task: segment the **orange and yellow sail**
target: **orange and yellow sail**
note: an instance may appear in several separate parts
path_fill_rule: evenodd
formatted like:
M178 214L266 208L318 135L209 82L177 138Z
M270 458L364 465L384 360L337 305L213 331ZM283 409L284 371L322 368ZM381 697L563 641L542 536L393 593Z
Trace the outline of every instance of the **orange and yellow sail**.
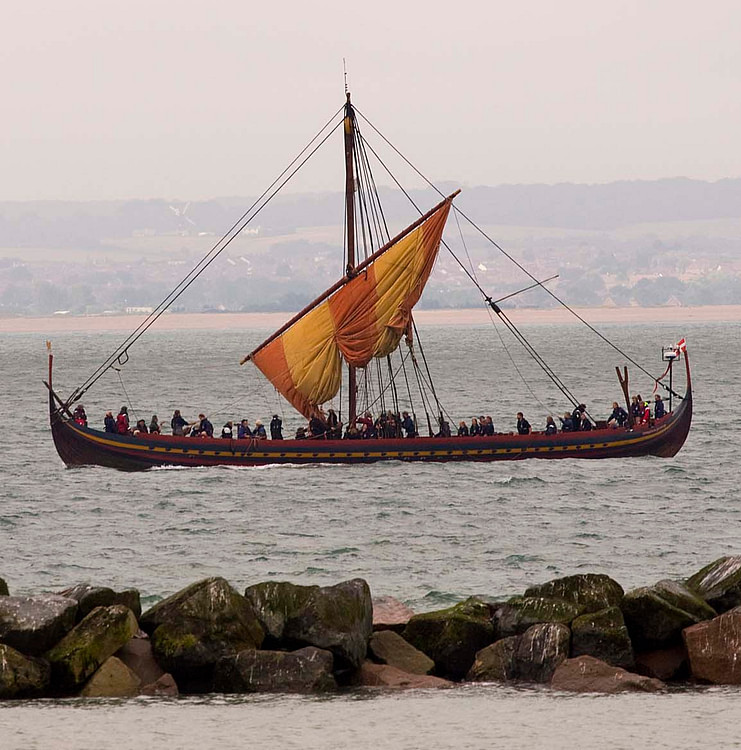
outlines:
M341 384L343 359L354 367L364 368L374 357L383 357L394 351L410 325L412 309L420 297L434 265L451 202L448 198L420 224L389 246L336 291L296 320L281 333L254 351L249 357L285 398L300 412L308 418L338 393Z

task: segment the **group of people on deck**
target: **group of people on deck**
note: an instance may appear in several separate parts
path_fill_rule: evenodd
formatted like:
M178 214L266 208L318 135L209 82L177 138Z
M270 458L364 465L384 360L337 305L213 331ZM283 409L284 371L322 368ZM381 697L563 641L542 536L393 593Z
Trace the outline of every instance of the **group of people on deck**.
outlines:
M308 426L297 428L295 439L378 439L411 438L419 436L416 421L407 410L397 414L390 410L384 411L375 419L370 411L366 411L344 429L334 409L330 408L324 417L315 414L308 422ZM667 414L661 395L655 394L652 414L651 405L637 394L631 398L630 413L614 401L609 419L599 425L617 429L631 425L649 426ZM105 432L125 435L162 434L162 426L157 415L153 415L149 423L140 418L131 428L127 406L122 406L117 416L110 411L106 412L104 420ZM563 417L559 417L560 430L552 416L547 417L543 433L549 435L565 432L590 431L595 427L587 412L585 404L580 404L571 412L565 412ZM176 409L170 421L172 435L207 438L214 438L214 426L204 413L200 413L196 421L190 422L183 417L180 410ZM221 432L221 439L268 439L268 433L261 420L255 420L254 428L246 418L238 422L226 421ZM469 426L465 421L458 422L457 437L492 436L496 434L491 416L473 417ZM270 439L283 440L282 419L275 413L269 424ZM516 433L526 436L534 431L522 412L516 412ZM437 422L436 437L451 437L450 425L441 415ZM74 422L82 426L88 426L84 406L78 404L72 415Z

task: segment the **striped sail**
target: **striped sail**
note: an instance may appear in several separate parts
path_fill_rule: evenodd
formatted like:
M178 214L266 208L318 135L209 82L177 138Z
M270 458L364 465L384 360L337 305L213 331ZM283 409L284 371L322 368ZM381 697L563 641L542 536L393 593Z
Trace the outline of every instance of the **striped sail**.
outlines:
M249 357L282 395L307 419L338 393L342 377L342 361L362 369L375 357L384 357L394 351L411 324L411 310L420 297L434 265L451 202L448 198L418 226L385 249L336 291L296 320L282 332L254 351Z

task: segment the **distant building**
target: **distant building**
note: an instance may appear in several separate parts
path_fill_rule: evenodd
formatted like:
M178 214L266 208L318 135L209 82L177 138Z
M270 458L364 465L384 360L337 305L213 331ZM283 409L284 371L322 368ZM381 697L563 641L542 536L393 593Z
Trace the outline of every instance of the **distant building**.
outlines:
M125 307L125 314L149 314L153 312L153 307L143 306L136 306L132 307Z

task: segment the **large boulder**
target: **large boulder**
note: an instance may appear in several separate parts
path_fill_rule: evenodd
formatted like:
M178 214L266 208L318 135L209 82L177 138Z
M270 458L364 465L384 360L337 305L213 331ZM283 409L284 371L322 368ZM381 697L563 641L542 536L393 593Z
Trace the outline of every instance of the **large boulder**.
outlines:
M397 633L391 630L382 630L373 633L368 644L368 650L375 661L382 664L388 664L408 673L417 674L428 674L433 671L435 664L428 656L413 646Z
M568 658L570 637L569 627L556 623L542 623L531 627L523 634L502 639L479 651L466 677L468 681L505 682L520 681L542 683L549 682L554 671L559 664Z
M635 671L640 674L655 678L664 682L669 681L686 679L690 675L688 655L684 644L680 644L667 648L644 652L635 655Z
M373 616L373 630L393 630L397 632L402 632L409 620L414 614L413 610L394 597L388 596L382 596L372 598Z
M140 690L140 695L163 697L177 697L179 694L179 690L173 677L170 673L165 673L154 682L147 685L143 685Z
M370 590L367 583L361 579L355 579L330 586L300 586L286 582L265 582L246 588L245 597L251 604L268 637L266 644L281 648L296 648L309 645L334 653L336 669L356 669L366 656L367 643L372 631L372 604Z
M140 594L136 589L130 589L120 592L115 592L112 588L93 585L89 583L80 583L59 593L60 595L76 600L79 606L77 617L78 621L84 618L97 606L111 606L115 604L122 604L131 609L137 619L141 614Z
M234 655L224 657L218 662L214 674L214 688L215 692L230 693L282 692L291 693L319 693L334 690L337 686L332 673L334 659L331 652L313 647L307 647L293 652L247 650Z
M622 612L618 606L612 606L596 612L591 612L574 619L571 625L571 656L590 655L612 665L631 670L634 664L634 657L632 645Z
M741 556L728 556L721 558L706 566L689 578L686 582L687 587L694 591L714 609L718 612L724 612L741 605Z
M141 680L133 671L115 656L111 656L104 662L85 685L79 694L83 697L131 697L138 694L141 686Z
M692 675L699 680L716 684L741 684L741 607L737 607L709 621L689 627L682 632L689 659Z
M520 638L515 656L515 667L518 679L527 682L545 683L549 682L557 666L569 657L570 631L567 626L557 623L543 623L531 627Z
M138 630L136 619L131 611L123 605L115 605L108 607L97 607L45 655L51 665L53 689L65 693L78 689L104 662L130 640Z
M517 679L516 660L516 655L521 636L511 636L497 641L482 649L476 653L475 659L465 678L467 681L486 682L509 682Z
M8 596L9 594L9 590L6 581L2 578L0 578L0 596Z
M556 623L567 625L584 611L582 606L562 599L537 596L515 597L497 607L494 617L497 638L503 638L522 634L534 625L544 623Z
M561 599L576 605L585 613L593 612L619 605L623 597L624 592L620 584L605 574L579 574L556 579L528 588L525 592L524 597L543 597L549 599Z
M166 673L155 660L150 639L142 636L138 633L115 653L116 657L138 676L143 686L155 682Z
M434 660L437 674L452 679L460 679L464 677L473 663L476 653L494 640L494 628L491 622L489 605L473 597L447 609L413 615L404 631L403 638Z
M665 686L658 680L628 672L621 668L609 665L589 655L583 655L565 661L555 669L551 682L551 687L556 690L575 692L617 693L622 692L656 692L662 690Z
M453 682L434 676L409 673L387 664L377 664L366 660L354 676L354 685L360 687L375 687L399 689L418 689L445 688L453 686Z
M716 615L715 611L696 594L682 584L673 581L665 580L651 586L639 588L626 593L621 606L625 620L634 648L638 651L646 651L670 646L680 642L682 630L687 627L712 618Z
M142 615L139 625L150 635L155 658L162 667L173 675L183 692L208 692L211 688L213 669L220 658L262 646L264 633L251 604L222 578L210 578L195 583L158 603Z
M83 619L95 608L99 606L111 606L115 603L115 593L112 588L98 586L94 586L88 583L81 583L59 592L59 595L68 598L73 599L79 603L77 617L78 621Z
M67 633L74 625L78 606L76 601L57 595L46 594L34 596L0 596L0 641L9 645L25 654L40 655L49 649Z
M10 699L40 697L46 692L50 681L50 668L48 662L41 659L26 656L15 649L5 644L0 644L0 699Z

